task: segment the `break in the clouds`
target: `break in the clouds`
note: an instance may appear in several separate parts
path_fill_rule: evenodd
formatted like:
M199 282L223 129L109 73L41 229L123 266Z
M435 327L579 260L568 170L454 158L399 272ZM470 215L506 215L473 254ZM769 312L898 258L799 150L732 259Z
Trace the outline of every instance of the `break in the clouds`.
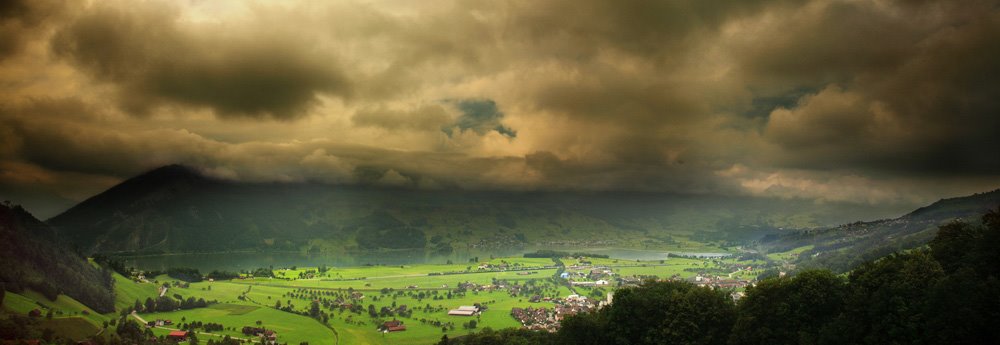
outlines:
M616 190L763 196L825 202L913 205L939 198L1000 187L1000 100L1000 4L996 1L811 0L737 1L427 1L415 2L211 1L106 1L87 2L9 1L0 6L0 194L51 211L147 169L170 163L189 164L219 177L258 181L316 181L433 189Z
M499 111L495 102L488 99L481 100L471 99L451 102L460 110L461 114L454 123L442 127L441 130L451 138L454 131L461 131L470 130L482 135L489 131L495 131L500 134L512 138L516 138L516 131L503 125L500 121L505 117L503 113Z

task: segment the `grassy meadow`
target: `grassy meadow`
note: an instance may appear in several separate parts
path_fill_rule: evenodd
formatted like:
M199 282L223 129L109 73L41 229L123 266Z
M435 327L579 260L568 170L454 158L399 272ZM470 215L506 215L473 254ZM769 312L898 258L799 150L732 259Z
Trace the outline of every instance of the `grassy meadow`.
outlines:
M149 277L143 283L114 273L116 292L115 306L120 310L132 310L135 303L158 298L159 286L169 286L165 295L200 298L209 302L208 307L164 312L141 312L132 317L149 321L160 319L171 320L173 324L151 329L155 335L161 336L194 322L222 324L223 330L207 332L195 329L201 342L214 337L228 336L251 340L240 331L245 326L263 327L277 332L279 343L298 344L432 344L446 334L453 337L488 327L498 329L521 326L510 314L511 308L538 307L552 308L556 304L546 301L529 302L532 295L555 299L578 293L600 299L615 288L619 278L635 281L642 278L689 278L704 270L720 271L757 263L753 261L737 262L735 258L700 259L672 257L664 260L629 260L609 258L562 258L571 281L593 281L588 275L594 266L613 271L610 286L591 287L573 286L560 279L552 279L558 272L551 258L483 258L479 261L443 264L385 265L345 267L290 267L273 269L275 277L243 277L239 279L185 283L165 275ZM55 319L44 321L64 330L61 334L78 340L99 332L104 322L118 318L116 313L98 314L66 296L50 301L31 290L20 294L8 293L3 305L5 312L23 314L40 306L56 311ZM487 307L479 316L447 316L448 309L475 304ZM404 332L379 333L378 326L388 320L400 320L407 328ZM729 274L731 278L752 278L752 271L739 271ZM320 313L309 314L315 300ZM515 294L508 289L517 285L522 292ZM477 328L466 327L474 319ZM507 288L489 289L497 284Z

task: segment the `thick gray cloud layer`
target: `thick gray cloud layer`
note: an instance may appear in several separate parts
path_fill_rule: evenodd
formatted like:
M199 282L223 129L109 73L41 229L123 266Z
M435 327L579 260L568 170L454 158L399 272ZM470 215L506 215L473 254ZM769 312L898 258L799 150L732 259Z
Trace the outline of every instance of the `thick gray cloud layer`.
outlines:
M224 177L251 180L311 180L433 188L494 189L627 190L754 195L824 201L911 205L1000 186L1000 100L1000 4L996 1L780 0L770 1L552 1L351 3L281 2L98 2L73 8L50 2L7 2L0 11L0 193L33 199L74 200L159 164L185 163Z
M270 26L232 28L220 25L199 25L195 28L185 27L178 22L179 10L165 6L123 6L115 7L98 5L59 31L52 41L56 55L68 59L99 80L113 83L119 88L121 104L133 113L145 113L150 107L174 103L211 108L218 116L243 116L287 119L302 116L315 104L317 92L343 96L350 92L350 86L331 57L318 54L308 40L296 39L293 34L280 34L281 29Z

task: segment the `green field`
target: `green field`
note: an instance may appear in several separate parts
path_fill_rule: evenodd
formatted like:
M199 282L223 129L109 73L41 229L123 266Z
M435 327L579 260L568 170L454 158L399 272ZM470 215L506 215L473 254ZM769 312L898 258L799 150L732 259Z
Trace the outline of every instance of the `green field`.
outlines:
M536 287L540 297L560 298L577 293L601 298L615 286L592 288L557 285L551 278L556 272L553 261L547 258L481 258L479 262L434 265L428 264L392 266L329 267L322 274L316 267L302 267L275 269L276 278L251 278L223 281L191 283L188 288L171 288L168 294L199 297L220 302L207 308L140 315L146 319L171 319L177 324L178 320L222 323L227 330L217 333L243 337L238 330L245 326L254 326L258 320L279 333L279 341L292 343L307 341L313 344L339 343L344 344L428 344L438 341L444 333L452 337L473 331L462 326L470 320L476 320L479 328L488 327L499 329L520 326L510 315L510 309L517 307L553 307L551 302L530 303L527 295L513 295L505 290L455 292L460 283L472 283L485 286L497 283ZM611 277L693 277L701 269L735 263L736 259L713 259L671 258L664 260L643 261L595 258L582 260L563 258L565 265L588 264L586 268L565 270L571 273L589 274L591 267L605 267L614 272ZM320 309L328 315L327 328L322 323L302 314L308 310L313 300L324 301L346 296L350 292L360 293L365 296L349 302L365 308L360 312L325 306ZM488 305L488 310L476 317L447 316L447 311L462 305L477 304ZM366 310L369 305L380 311L384 307L394 308L405 305L412 314L371 317ZM399 319L408 327L404 332L380 333L376 329L382 321ZM479 264L501 265L518 270L480 270ZM154 278L158 284L175 282L166 275ZM276 310L276 306L289 308L297 313Z
M800 247L784 252L767 253L767 256L769 259L777 261L789 261L793 260L798 257L798 255L805 251L813 249L815 245L808 245Z
M84 339L99 332L108 317L97 313L75 300L64 295L60 295L53 301L49 300L37 292L27 290L20 293L6 292L3 302L3 312L8 313L26 315L32 310L39 309L44 316L51 310L54 318L50 319L43 316L40 320L42 329L53 329L56 335L73 339Z
M621 278L633 282L650 277L689 279L701 272L731 278L752 279L755 272L740 270L746 266L764 264L756 261L738 262L735 258L715 259L673 258L643 261L601 258L561 258L572 281L595 281L592 270L613 272L598 278L612 282L610 286L588 287L564 285L564 281L551 278L556 275L555 262L547 258L482 258L474 262L386 266L324 267L323 272L317 267L278 268L274 270L276 277L246 277L229 281L207 281L185 284L166 275L151 277L142 282L115 274L116 306L121 310L131 310L135 302L158 298L158 287L165 284L170 286L165 296L202 298L209 302L208 307L166 312L138 313L137 317L148 321L171 320L172 324L153 329L154 334L162 335L196 321L221 324L224 330L205 333L203 329L194 329L201 340L224 336L248 339L241 331L244 326L263 327L277 332L279 343L342 344L429 344L437 342L444 334L454 337L487 327L498 329L521 326L509 313L515 307L554 307L554 302L529 302L529 297L563 298L571 294L579 294L601 299L615 288ZM65 336L80 340L99 331L104 321L114 319L118 314L99 315L64 295L51 302L35 292L28 291L21 294L8 293L3 305L5 312L22 314L41 306L57 311L56 318L46 322ZM469 317L447 315L448 310L473 303L488 307L479 316ZM383 321L401 320L407 329L401 332L383 333L376 330ZM309 316L309 310L315 300L320 309L316 318ZM471 320L477 321L476 330L464 326ZM514 285L521 289L517 295L509 291ZM480 289L459 289L460 284ZM370 316L369 307L377 314Z

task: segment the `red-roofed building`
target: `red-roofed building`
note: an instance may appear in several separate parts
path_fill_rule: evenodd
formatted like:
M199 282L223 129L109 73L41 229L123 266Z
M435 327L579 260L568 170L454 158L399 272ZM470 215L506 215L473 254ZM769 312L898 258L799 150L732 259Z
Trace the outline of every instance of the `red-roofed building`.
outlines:
M167 336L168 339L171 339L179 341L185 341L188 336L188 332L184 331L171 331Z
M406 330L406 326L402 324L402 322L398 320L394 320L390 321L383 322L382 329L386 332L391 332L404 331Z

